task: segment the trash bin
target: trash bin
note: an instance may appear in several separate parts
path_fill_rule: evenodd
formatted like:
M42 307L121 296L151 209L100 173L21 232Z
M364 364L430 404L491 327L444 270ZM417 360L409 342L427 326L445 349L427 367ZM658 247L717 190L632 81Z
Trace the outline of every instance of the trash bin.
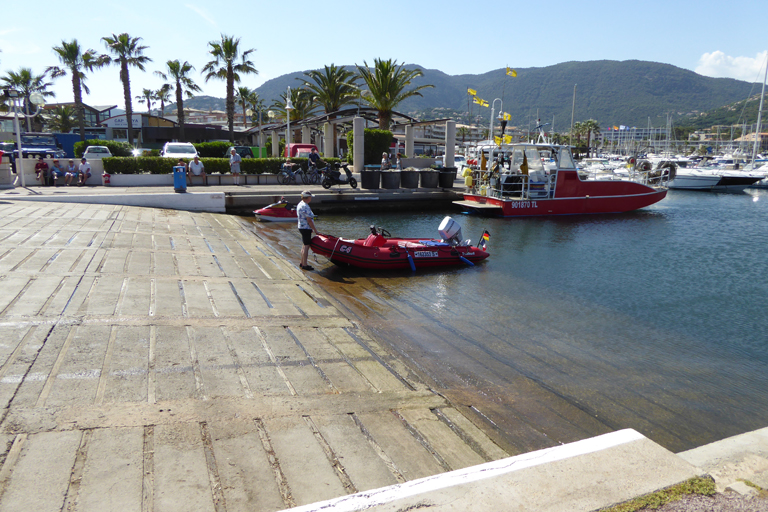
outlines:
M439 181L439 172L435 170L420 170L420 180L421 188L437 188Z
M439 172L439 180L438 178L440 188L453 188L454 183L457 175L457 168L453 167L442 167Z
M186 168L183 166L173 166L173 174L174 188L175 192L180 193L186 192L187 183L186 176Z
M381 188L386 189L395 189L400 188L401 171L397 170L388 170L381 172Z
M364 170L360 172L361 178L361 187L364 189L376 189L380 188L381 172L380 170Z

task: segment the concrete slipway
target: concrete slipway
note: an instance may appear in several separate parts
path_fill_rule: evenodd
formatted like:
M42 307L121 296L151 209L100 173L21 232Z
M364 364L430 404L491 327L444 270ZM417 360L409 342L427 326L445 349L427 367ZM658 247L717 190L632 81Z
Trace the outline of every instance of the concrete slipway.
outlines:
M17 201L1 195L0 206L0 396L3 402L0 432L4 445L0 475L0 511L36 510L237 511L244 510L401 510L430 507L440 510L594 510L683 481L696 474L711 473L723 488L744 477L768 488L768 430L762 430L675 455L630 429L510 458L456 408L419 381L408 367L349 317L292 262L286 261L233 216L131 206Z

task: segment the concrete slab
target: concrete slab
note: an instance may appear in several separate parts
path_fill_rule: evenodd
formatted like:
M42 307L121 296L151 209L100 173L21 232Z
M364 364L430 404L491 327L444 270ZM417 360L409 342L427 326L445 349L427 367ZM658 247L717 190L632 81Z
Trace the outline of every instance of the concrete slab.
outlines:
M85 195L67 194L56 195L50 194L8 196L4 198L16 201L24 201L89 204L135 206L153 208L164 208L188 211L196 211L222 213L226 211L224 192L153 193L115 194L107 191L102 193Z
M680 458L699 468L700 472L708 474L714 478L718 491L722 492L740 480L747 480L768 490L768 427L738 435L683 452L678 454Z
M599 509L676 484L696 476L695 468L635 431L628 429L577 442L503 459L405 483L292 509L296 512L373 510L378 512L430 508L449 511L484 510L500 509L527 511L587 511Z

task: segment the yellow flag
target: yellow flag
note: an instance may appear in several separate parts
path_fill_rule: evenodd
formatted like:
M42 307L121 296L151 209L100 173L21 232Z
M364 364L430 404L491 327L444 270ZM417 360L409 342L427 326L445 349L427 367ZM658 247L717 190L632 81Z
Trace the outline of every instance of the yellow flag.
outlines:
M508 67L506 69L506 75L510 76L515 77L517 76L517 72L513 69Z
M511 115L507 113L503 113L503 120L507 121L511 120Z
M498 136L494 136L494 141L497 145L501 145L502 141L500 137Z
M512 141L512 136L510 135L504 135L504 143L506 144L510 144Z
M485 107L489 107L489 103L487 101L483 100L481 100L481 106Z
M477 97L474 97L473 99L473 103L481 105L483 101L483 100Z
M472 96L476 96L477 92L476 90L469 88L467 90L468 94Z

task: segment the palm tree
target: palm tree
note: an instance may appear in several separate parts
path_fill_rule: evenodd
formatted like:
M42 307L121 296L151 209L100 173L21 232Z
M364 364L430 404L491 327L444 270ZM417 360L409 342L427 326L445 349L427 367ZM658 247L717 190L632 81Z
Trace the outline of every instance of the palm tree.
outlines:
M410 70L404 69L404 64L398 65L396 61L391 59L387 60L375 59L372 71L364 60L364 67L356 65L360 75L371 94L363 96L363 100L378 110L379 125L380 129L388 130L394 108L402 101L413 96L422 96L419 90L435 87L430 84L424 84L409 90L404 90L415 78L423 76L423 72L418 68Z
M471 131L468 127L464 126L461 126L463 127L459 127L456 133L461 137L462 143L466 142L466 137L471 135Z
M161 117L164 117L164 111L165 105L171 101L171 94L172 86L166 83L161 86L158 90L154 91L154 99L160 103Z
M82 98L82 91L89 95L90 91L85 84L86 77L85 70L92 71L97 62L97 57L95 51L91 49L83 52L76 39L68 43L62 40L61 46L52 47L64 69L56 66L51 66L45 70L50 73L52 78L56 78L67 75L67 71L71 74L75 108L81 141L85 141L85 123L84 108Z
M594 133L596 136L600 134L600 126L598 122L594 119L590 119L583 122L582 127L586 133L587 136L588 152L587 156L591 156L589 154L590 149L589 144L591 140L591 135Z
M332 64L324 67L324 71L314 70L304 73L312 82L298 78L296 80L303 80L304 87L314 96L313 100L322 106L327 115L338 111L344 106L352 103L358 98L357 75L352 71ZM326 156L334 156L337 137L336 130L336 124L332 124L333 131L331 149L332 154Z
M246 112L249 107L252 106L254 101L258 99L258 95L255 91L245 86L239 86L236 90L236 100L240 105L242 109L243 115L243 127L246 128L247 126L247 119Z
M234 143L234 108L235 104L234 93L234 82L240 82L240 74L258 74L253 62L249 60L249 55L256 50L252 48L241 53L239 48L240 38L221 34L221 40L209 42L210 52L214 59L205 65L202 72L206 73L205 77L206 83L209 79L214 78L226 81L226 106L230 136L230 141Z
M143 104L146 103L148 111L151 114L152 103L155 99L155 91L148 88L144 88L141 95L137 95L135 98L138 102Z
M113 34L109 37L101 38L111 55L101 55L98 59L98 67L114 64L120 67L120 79L122 83L126 110L127 134L129 144L133 145L132 114L133 116L131 97L129 67L135 67L143 71L145 70L144 64L152 60L142 53L149 47L140 45L141 37L132 37L126 33L117 35Z
M195 68L185 60L182 64L179 60L170 60L166 62L166 68L167 74L156 70L155 74L159 76L168 82L170 77L170 82L165 84L171 89L175 91L177 114L179 125L179 141L185 141L184 126L185 128L185 117L183 107L183 96L192 97L194 92L200 92L201 88L191 79L189 75Z
M53 97L54 93L46 90L53 82L46 82L47 76L47 70L39 75L34 75L31 69L22 67L18 72L8 71L6 75L0 78L4 83L3 87L13 89L19 92L22 96L24 109L26 114L30 114L30 96L34 93L38 93L45 97ZM27 131L31 131L30 122L30 117L27 115Z
M76 110L66 105L60 105L50 112L46 120L48 128L49 128L53 131L64 133L69 133L75 125L76 119L75 120Z

